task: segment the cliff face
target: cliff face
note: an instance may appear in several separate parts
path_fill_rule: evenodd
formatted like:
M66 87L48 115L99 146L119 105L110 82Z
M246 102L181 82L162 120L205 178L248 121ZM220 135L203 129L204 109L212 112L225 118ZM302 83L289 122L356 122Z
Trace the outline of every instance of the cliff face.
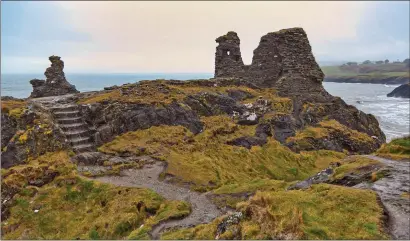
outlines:
M29 82L33 87L33 91L30 96L32 98L52 96L63 95L67 94L78 93L74 85L72 85L66 80L65 75L63 70L64 68L64 63L59 56L50 56L49 59L51 63L51 67L47 68L45 72L46 80L33 79Z

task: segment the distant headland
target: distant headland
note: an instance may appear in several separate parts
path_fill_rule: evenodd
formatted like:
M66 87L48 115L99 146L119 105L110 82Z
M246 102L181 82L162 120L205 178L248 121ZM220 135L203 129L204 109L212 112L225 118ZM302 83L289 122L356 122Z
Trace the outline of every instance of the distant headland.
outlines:
M366 60L361 63L353 62L348 62L339 66L322 66L321 68L325 75L325 82L354 83L390 84L402 84L409 83L410 60L408 58L403 61L398 60L391 62L388 59L384 60L374 61Z

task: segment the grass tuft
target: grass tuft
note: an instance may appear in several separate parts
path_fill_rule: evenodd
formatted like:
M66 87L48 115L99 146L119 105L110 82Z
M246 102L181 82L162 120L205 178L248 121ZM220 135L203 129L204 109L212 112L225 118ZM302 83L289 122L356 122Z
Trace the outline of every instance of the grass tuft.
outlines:
M390 142L386 144L384 144L377 150L376 155L387 158L395 160L399 160L410 161L410 135L405 137L394 139Z

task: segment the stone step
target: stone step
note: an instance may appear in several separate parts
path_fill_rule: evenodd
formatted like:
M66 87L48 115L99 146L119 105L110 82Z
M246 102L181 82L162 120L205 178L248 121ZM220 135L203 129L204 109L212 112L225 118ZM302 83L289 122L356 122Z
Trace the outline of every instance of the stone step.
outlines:
M71 139L69 140L72 145L75 146L81 145L84 144L91 144L91 142L90 137L76 137L78 138Z
M90 130L86 129L80 129L80 130L65 132L64 133L69 141L72 139L74 139L80 137L89 137L90 135Z
M75 130L79 128L85 127L87 126L86 123L82 122L78 122L80 123L67 124L63 124L59 125L61 129L63 129L65 131Z
M53 113L57 112L61 112L72 111L78 110L78 106L76 105L60 105L62 106L58 106L52 107L50 108Z
M73 110L75 111L68 111L58 112L54 112L53 114L57 120L58 119L71 117L75 117L79 116L79 111L77 110Z
M82 123L82 118L80 117L73 117L69 118L63 118L57 119L57 121L60 125L63 124L77 124Z
M80 145L77 145L73 146L73 150L77 153L86 152L90 152L94 150L95 149L93 144L84 144Z

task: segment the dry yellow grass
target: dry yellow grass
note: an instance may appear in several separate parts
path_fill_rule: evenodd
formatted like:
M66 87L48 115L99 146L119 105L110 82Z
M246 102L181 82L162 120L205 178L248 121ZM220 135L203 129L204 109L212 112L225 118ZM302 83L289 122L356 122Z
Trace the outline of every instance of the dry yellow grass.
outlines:
M12 100L8 100L6 101L2 100L1 103L1 109L2 113L7 113L11 116L15 118L20 118L22 113L26 110L27 103L24 101Z
M391 159L396 160L410 161L410 136L405 136L407 137L398 138L393 140L389 143L383 144L382 147L377 150L376 155L387 158Z

